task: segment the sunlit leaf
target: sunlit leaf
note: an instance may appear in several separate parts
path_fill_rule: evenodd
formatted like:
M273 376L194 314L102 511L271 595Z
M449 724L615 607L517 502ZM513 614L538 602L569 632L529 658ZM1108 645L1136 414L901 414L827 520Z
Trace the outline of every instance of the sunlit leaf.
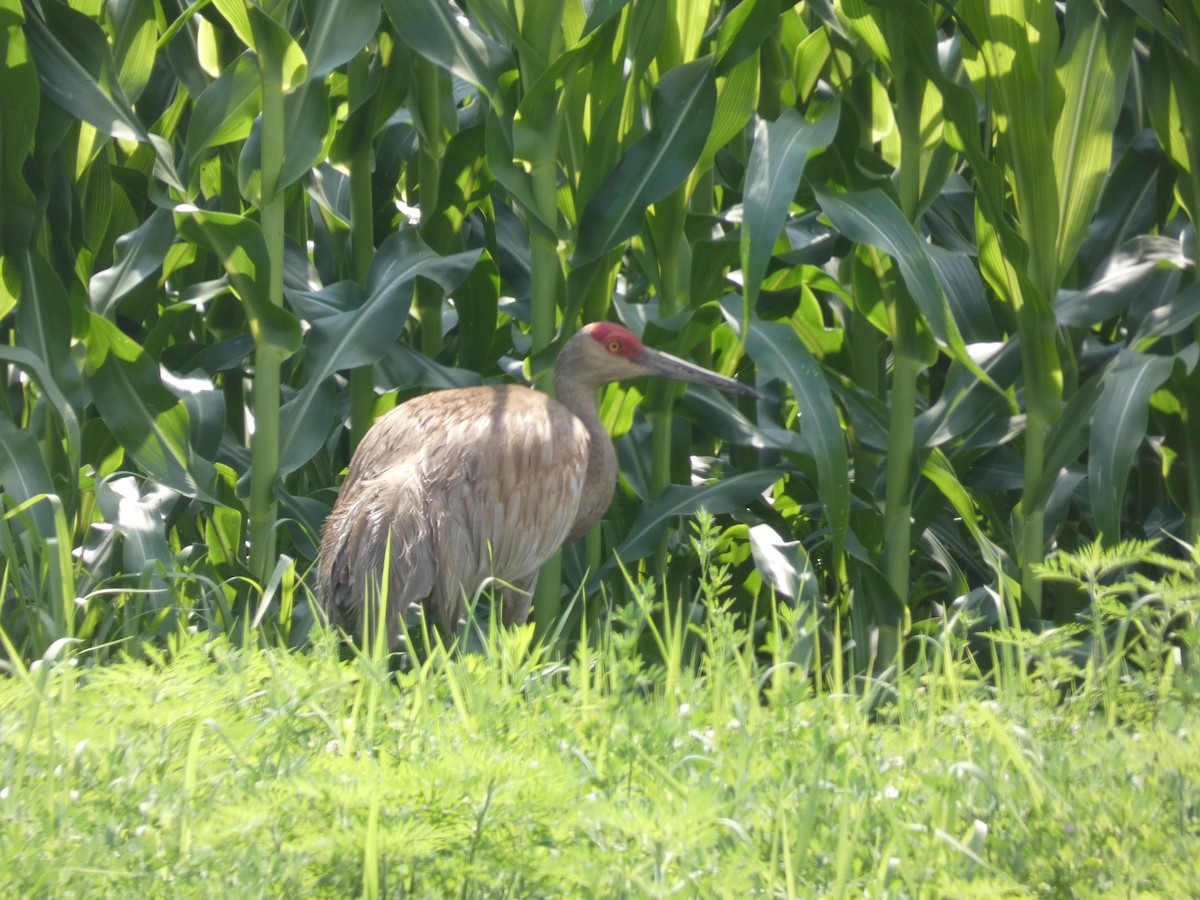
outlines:
M702 153L715 109L716 92L711 59L706 58L672 69L660 79L653 92L651 103L652 131L630 148L591 199L580 220L579 234L573 264L578 266L596 258L640 230L647 207L666 196L683 183Z
M91 314L90 321L88 371L93 387L93 399L112 434L149 476L184 495L214 501L210 493L215 488L216 473L209 461L194 457L190 444L187 409L161 383L157 367L144 350L104 318Z
M814 150L828 145L836 132L840 108L835 106L816 123L808 122L794 110L788 109L774 122L759 121L755 126L754 143L747 167L741 240L741 256L746 307L753 310L774 247L786 218L809 156Z

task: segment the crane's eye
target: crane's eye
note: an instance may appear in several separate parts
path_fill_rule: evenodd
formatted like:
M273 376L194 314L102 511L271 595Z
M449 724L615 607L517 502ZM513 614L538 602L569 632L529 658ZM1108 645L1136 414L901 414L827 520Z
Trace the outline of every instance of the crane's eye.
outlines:
M608 351L615 354L620 353L622 349L622 342L618 339L615 338L608 341L607 346Z

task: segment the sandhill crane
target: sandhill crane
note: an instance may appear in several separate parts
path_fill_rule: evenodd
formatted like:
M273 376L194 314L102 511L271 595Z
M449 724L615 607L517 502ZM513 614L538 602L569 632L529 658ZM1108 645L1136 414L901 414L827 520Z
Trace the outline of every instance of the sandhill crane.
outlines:
M364 606L375 602L389 545L386 634L389 646L400 638L400 622L417 603L436 618L443 630L453 633L476 591L489 577L501 582L502 620L505 625L526 621L539 568L559 547L584 535L607 512L617 480L616 454L597 414L596 390L610 382L652 375L757 397L751 388L683 360L648 348L629 330L610 322L585 325L561 350L553 373L556 399L523 386L486 386L440 391L412 399L384 415L369 430L354 455L339 497L323 529L318 576L318 599L331 620L354 638L360 634Z

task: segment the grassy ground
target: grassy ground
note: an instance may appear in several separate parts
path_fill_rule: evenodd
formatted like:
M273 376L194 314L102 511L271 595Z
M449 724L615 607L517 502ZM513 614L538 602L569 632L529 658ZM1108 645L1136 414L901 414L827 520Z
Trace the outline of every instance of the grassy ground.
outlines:
M640 666L629 641L609 637L597 650L559 666L537 659L527 629L493 639L490 656L436 657L423 669L392 678L370 658L341 663L330 642L299 656L185 636L166 658L94 668L48 663L0 680L0 896L376 896L859 895L1192 894L1200 882L1200 683L1193 673L1150 684L1123 678L1119 714L1092 690L1065 696L1039 678L983 678L961 654L933 652L887 691L816 694L786 667L770 670L751 658L733 627L715 615L706 627L711 653L695 672Z

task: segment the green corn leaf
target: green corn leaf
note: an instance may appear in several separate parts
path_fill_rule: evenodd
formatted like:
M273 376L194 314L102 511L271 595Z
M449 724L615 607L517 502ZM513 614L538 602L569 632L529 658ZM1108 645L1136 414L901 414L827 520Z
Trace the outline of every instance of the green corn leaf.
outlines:
M322 157L331 124L328 91L323 82L310 81L284 96L284 154L277 182L274 186L262 184L261 153L261 139L262 117L256 118L239 157L238 173L239 187L244 197L259 206L275 192L281 191L305 176Z
M1121 538L1121 510L1129 472L1138 448L1144 440L1148 421L1150 395L1166 381L1175 362L1175 357L1140 354L1122 349L1115 368L1104 377L1103 389L1095 410L1089 441L1088 470L1089 491L1097 524L1108 543Z
M21 504L41 495L54 495L53 483L36 438L31 432L17 427L5 412L0 411L0 489L16 504ZM28 515L40 533L47 536L56 534L52 508L47 503L35 503L29 509Z
M776 592L798 606L813 606L821 601L820 587L810 556L799 541L786 541L770 526L764 523L752 527L749 532L751 548L756 567L765 580Z
M88 340L88 367L94 403L115 439L150 477L184 495L215 502L211 494L216 484L216 472L209 461L194 457L190 444L188 414L183 404L162 386L157 365L142 348L106 319L91 313Z
M751 57L774 30L780 15L780 4L774 0L746 0L729 11L718 31L716 54L716 69L718 75L724 75Z
M833 398L820 366L790 326L752 319L744 336L746 351L758 366L761 380L780 379L790 387L801 411L800 429L810 448L816 464L818 481L817 487L830 528L837 557L841 554L849 524L850 502L849 460L845 437ZM722 303L727 317L741 317L742 311L738 298L729 296Z
M1068 4L1059 75L1065 96L1054 137L1053 156L1059 195L1058 272L1066 271L1087 234L1112 160L1113 133L1124 98L1137 17L1123 2L1107 2L1102 10L1095 2Z
M642 505L626 539L615 552L615 559L608 562L604 569L612 568L617 558L625 564L647 557L656 551L661 536L674 517L691 515L703 508L716 515L741 508L768 489L782 474L771 469L740 474L711 484L696 486L669 485L659 499Z
M22 261L19 301L16 310L16 343L42 361L54 378L59 389L79 410L83 407L81 377L71 353L74 305L69 294L53 268L38 252L27 250Z
M150 79L155 60L158 35L154 0L126 0L109 5L112 19L112 52L119 70L119 80L127 96L134 102L139 98Z
M249 4L242 0L213 0L213 4L245 45L251 49L257 49L255 43L255 36L251 25Z
M756 54L748 57L717 80L717 99L713 122L697 167L698 172L709 168L716 153L741 134L753 115L759 96L760 61Z
M254 221L234 214L209 212L188 206L180 206L175 209L176 228L183 238L213 252L223 264L234 290L244 303L252 334L258 351L271 350L283 360L296 351L300 344L300 324L293 314L271 302L268 291L270 261L261 227Z
M303 7L310 27L304 49L309 65L309 79L320 79L355 56L376 34L381 14L378 0L305 0Z
M501 74L514 66L508 51L485 35L460 21L450 5L439 0L383 0L383 5L398 35L418 53L441 68L481 88L496 100L498 82Z
M423 244L413 230L400 231L381 246L369 270L366 302L352 311L325 316L314 322L306 342L306 370L308 381L304 389L281 410L281 471L286 474L304 464L319 449L329 431L335 408L335 399L330 378L337 371L374 363L382 357L405 327L416 278L425 277L435 281L447 292L453 291L472 270L481 253L478 249L442 257Z
M25 348L0 346L0 359L21 369L36 383L40 391L51 404L62 423L69 469L73 480L78 472L81 448L79 420L76 410L58 384L45 361Z
M15 253L28 242L35 229L37 202L24 177L23 168L35 134L39 111L38 75L30 55L30 49L20 23L20 6L12 10L16 22L0 24L0 93L4 98L3 126L0 130L0 198L0 253L9 252ZM7 312L0 300L0 318Z
M633 145L624 155L590 200L580 220L578 240L573 265L578 266L595 259L641 230L647 207L671 193L685 181L702 154L711 125L716 103L716 91L711 57L671 69L660 79L653 92L651 103L653 125L650 133Z
M229 64L195 101L186 136L185 155L192 184L197 186L200 175L198 161L206 150L232 142L245 139L250 133L261 106L261 83L257 61L252 53L246 52Z
M1002 162L1010 173L1020 230L1029 249L1029 277L1041 297L1052 297L1058 285L1057 254L1060 194L1055 175L1052 144L1060 95L1054 65L1060 39L1054 4L1022 0L967 0L959 8L966 23L982 46L978 52L971 42L963 41L964 65L982 95L992 95L996 108L997 141Z
M174 221L170 210L157 209L134 230L117 239L115 252L116 260L113 266L94 275L89 285L90 302L94 312L113 320L119 302L134 289L161 269L163 261L176 236Z
M65 3L46 3L41 6L44 16L35 13L27 18L26 34L44 94L73 116L94 126L99 132L123 140L150 141L146 130L134 112L121 84L105 33L91 18L72 9Z
M840 195L823 187L814 186L814 193L820 205L838 230L853 241L874 246L885 252L896 261L908 290L923 315L926 324L941 346L984 381L991 381L968 353L960 330L934 272L926 245L893 201L879 189Z
M754 142L747 168L745 189L743 195L743 218L740 243L744 293L747 310L754 308L774 247L782 229L809 156L816 149L828 146L837 130L840 107L835 106L815 123L808 122L796 111L788 109L774 122L759 121L755 126Z
M97 488L96 499L105 520L121 533L122 566L126 572L150 575L150 583L161 584L162 578L157 574L160 566L165 572L170 570L173 557L167 539L165 521L161 511L162 498L155 495L154 489L145 492L132 475L103 481Z

